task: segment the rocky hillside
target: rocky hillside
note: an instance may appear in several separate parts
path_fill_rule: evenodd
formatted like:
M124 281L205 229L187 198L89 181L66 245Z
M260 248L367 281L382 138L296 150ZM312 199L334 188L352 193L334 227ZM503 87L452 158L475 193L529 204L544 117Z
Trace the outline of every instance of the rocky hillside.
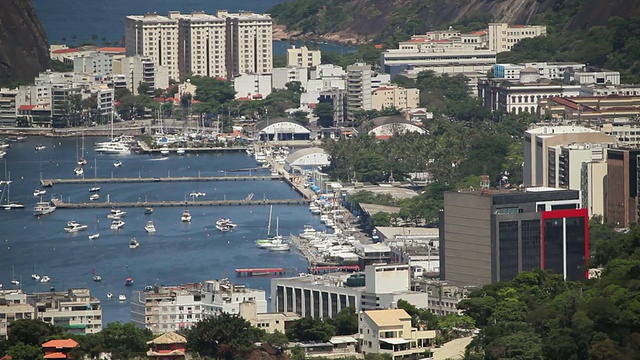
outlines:
M274 36L285 38L316 38L321 40L358 43L394 39L399 40L413 33L419 33L448 26L454 24L468 25L481 24L493 21L523 24L542 23L563 27L567 26L582 28L606 23L608 17L614 15L626 17L640 14L640 1L636 0L293 0L274 6L270 11L279 25Z
M8 85L20 81L30 82L37 76L38 72L47 68L49 59L46 34L42 25L30 0L1 0L0 5L0 86Z

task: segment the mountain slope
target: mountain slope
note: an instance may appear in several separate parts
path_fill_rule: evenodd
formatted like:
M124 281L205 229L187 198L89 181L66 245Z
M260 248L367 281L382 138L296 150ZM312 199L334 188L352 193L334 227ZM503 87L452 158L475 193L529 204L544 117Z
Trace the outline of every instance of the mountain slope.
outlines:
M0 5L0 86L9 84L19 81L31 82L37 76L38 72L47 69L49 58L46 35L43 27L30 0L1 0Z

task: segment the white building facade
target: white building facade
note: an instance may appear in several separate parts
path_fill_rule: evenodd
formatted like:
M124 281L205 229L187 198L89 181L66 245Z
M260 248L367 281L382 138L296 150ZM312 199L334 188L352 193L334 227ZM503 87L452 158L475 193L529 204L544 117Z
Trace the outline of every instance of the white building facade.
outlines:
M266 98L272 92L272 76L269 74L243 74L236 76L233 80L234 89L236 92L235 99L253 99L257 100Z
M194 12L188 15L181 15L178 22L179 30L179 57L178 62L181 78L185 79L188 74L211 77L220 77L225 78L227 73L226 54L226 20L217 16L206 14L203 12Z
M321 64L321 50L311 50L304 46L296 49L295 45L288 49L287 50L286 58L287 66L297 66L304 67L308 68L315 67Z
M393 85L395 86L387 86L381 87L373 91L372 96L372 109L379 110L391 108L402 109L418 107L419 103L420 92L419 89L411 88L405 88Z
M372 73L371 66L363 63L357 63L347 67L347 111L350 118L357 110L372 110L371 97L371 81Z
M275 89L284 89L287 87L285 85L290 82L299 82L304 89L308 81L308 72L307 68L299 66L293 65L295 66L289 66L282 68L274 68L272 75L272 87Z
M488 32L489 49L498 52L510 51L514 45L524 39L540 36L545 36L547 32L546 26L534 25L510 25L506 23L489 23Z

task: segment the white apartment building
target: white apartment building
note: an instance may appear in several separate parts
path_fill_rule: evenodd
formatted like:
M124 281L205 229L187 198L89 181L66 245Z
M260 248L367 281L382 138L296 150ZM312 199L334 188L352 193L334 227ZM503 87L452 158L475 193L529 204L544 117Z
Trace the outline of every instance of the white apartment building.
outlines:
M114 89L107 86L102 86L96 91L97 108L100 114L107 117L114 112L115 93Z
M286 59L287 63L287 66L297 66L304 67L308 68L315 67L321 64L321 50L309 50L305 45L297 49L294 44L291 48L287 49Z
M361 110L372 110L371 97L371 83L372 71L370 65L363 63L356 63L347 67L347 108L348 116L352 117L354 112Z
M561 145L569 145L575 143L600 143L607 144L614 143L615 139L601 132L589 128L578 126L535 126L524 132L524 160L523 183L526 186L548 186L548 181L549 177L548 170L549 169L548 148L552 146Z
M381 87L373 91L372 96L372 108L376 110L389 109L387 108L405 109L418 107L419 103L420 92L419 89L411 88L407 89L399 86L394 85L392 86L387 86Z
M300 82L304 89L308 81L308 72L307 68L295 65L290 65L283 68L274 68L272 75L272 87L275 89L284 89L287 87L285 85L290 82Z
M375 73L371 78L371 91L374 91L379 88L383 86L389 85L391 82L391 78L389 74L379 73Z
M547 168L548 178L547 183L549 187L554 187L575 190L581 190L582 180L582 167L583 163L595 161L604 161L606 158L606 151L608 146L615 145L613 140L609 143L556 145L548 147L548 170Z
M223 313L240 314L241 304L245 302L255 302L256 310L259 314L267 313L267 304L264 291L260 290L247 288L243 285L233 284L226 279L221 280L210 280L202 283L179 286L158 286L148 290L135 292L131 301L131 320L137 327L150 329L153 333L163 333L169 331L177 331L189 328L203 319Z
M233 80L234 89L236 92L235 99L252 99L254 100L263 99L272 93L272 76L269 74L254 74L247 73L236 76Z
M411 327L411 317L404 309L388 309L384 310L370 310L364 311L359 314L358 323L360 339L360 350L362 354L386 354L390 355L392 360L401 359L415 359L432 358L432 349L434 345L436 334L436 330L421 330Z
M19 105L17 103L18 89L0 88L0 126L5 127L16 127L16 119L17 109Z
M575 71L582 71L586 69L586 64L574 62L529 62L531 63L507 64L495 64L493 67L493 74L495 78L514 80L519 80L521 71L525 69L536 69L540 77L540 78L554 80L565 80L565 74Z
M14 321L24 319L35 319L35 308L31 305L27 303L27 294L20 290L7 290L3 291L0 291L0 339L8 339L8 328Z
M226 11L221 10L217 12L217 16L226 19L227 23L227 78L231 78L236 75L248 73L265 74L271 74L273 66L272 52L272 20L269 14L257 14L246 11L242 11L238 13L229 13Z
M510 25L506 23L489 23L488 32L489 49L496 52L501 52L510 51L514 45L524 39L540 36L545 36L547 32L546 26L534 25Z
M78 73L96 75L105 75L113 73L113 56L100 52L94 52L92 53L73 58L73 69L74 73Z
M116 74L122 75L126 78L127 86L133 95L138 95L138 88L141 82L147 83L151 92L155 89L166 89L169 85L169 68L166 66L160 66L156 64L151 56L134 55L125 57L116 62L115 70Z
M194 12L188 15L181 15L178 21L179 33L179 55L178 64L180 71L181 78L185 79L187 74L211 77L217 77L226 78L227 73L226 54L226 19L217 16L206 14L203 12Z
M564 78L565 83L575 82L579 84L616 85L620 85L620 74L618 71L614 71L601 69L588 69L580 71L566 72L565 71Z
M28 296L28 300L36 309L36 318L50 324L63 329L68 333L77 334L93 334L102 331L102 311L101 304L99 299L91 295L90 290L85 288L70 289L66 292L37 293Z
M587 208L589 212L589 217L601 216L604 221L606 198L606 178L608 170L606 161L595 161L593 162L586 162L582 163L581 180L581 192L582 208Z
M336 316L341 310L347 307L354 307L357 311L369 309L388 308L395 308L399 298L407 301L419 308L427 308L427 293L410 291L410 283L411 273L409 265L370 265L365 267L365 286L347 286L349 277L358 275L339 273L327 274L323 276L314 276L310 275L291 278L283 278L273 279L271 283L271 309L276 312L294 312L301 316L319 318L328 318Z
M127 56L141 55L150 57L154 65L159 66L166 66L169 78L180 81L179 62L179 34L178 19L181 17L180 12L170 11L167 17L156 14L134 15L126 16L125 21L125 44Z

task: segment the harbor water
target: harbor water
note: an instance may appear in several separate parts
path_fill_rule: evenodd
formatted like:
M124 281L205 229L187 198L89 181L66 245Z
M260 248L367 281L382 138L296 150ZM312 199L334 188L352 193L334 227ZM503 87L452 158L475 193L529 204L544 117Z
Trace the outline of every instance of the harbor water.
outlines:
M189 208L193 218L190 224L179 221L184 207L155 207L153 214L145 214L144 208L126 208L125 227L119 230L110 230L109 209L58 209L54 213L39 217L33 216L33 207L39 199L32 192L39 187L41 178L73 178L80 138L45 138L29 137L27 141L14 143L0 163L0 172L4 172L5 162L11 178L10 199L26 204L25 210L0 210L0 281L6 290L20 287L27 292L48 291L53 284L58 291L76 287L87 287L102 301L104 324L115 321L130 321L130 303L120 303L115 299L122 291L129 299L133 292L153 284L172 285L228 277L231 281L266 290L269 297L270 277L236 277L235 268L285 267L295 274L306 270L307 261L294 250L288 253L274 253L258 249L253 242L267 235L269 206L196 206ZM101 186L99 202L109 201L182 201L192 192L205 192L204 200L243 199L252 192L255 199L285 199L300 198L298 194L281 180L257 181L173 182L152 183L56 185L47 189L44 200L55 196L71 202L89 202L89 187ZM254 159L243 152L226 154L173 155L166 157L155 155L105 155L92 152L93 143L105 139L85 138L87 162L84 168L84 177L144 177L249 174L248 170L234 171L240 169L253 169L252 174L268 174L270 169L258 169ZM305 205L273 205L273 231L278 217L280 235L299 234L306 223L324 230L318 217L311 214ZM233 231L224 233L215 230L215 221L222 217L229 218L239 226ZM64 228L70 219L88 225L88 230L76 233L65 233ZM33 272L51 277L51 282L46 284L30 279ZM147 234L143 226L152 219L157 230L156 234ZM139 249L129 249L128 244L134 236L140 243ZM132 287L124 287L124 279L132 276L136 284ZM87 236L97 231L101 234L98 240L89 240ZM102 277L102 282L92 282L93 271ZM11 278L21 280L20 286L11 286ZM111 291L115 298L109 301L105 295ZM41 143L47 149L34 151ZM119 159L123 165L119 167L112 166ZM8 193L6 188L2 194L4 202Z

